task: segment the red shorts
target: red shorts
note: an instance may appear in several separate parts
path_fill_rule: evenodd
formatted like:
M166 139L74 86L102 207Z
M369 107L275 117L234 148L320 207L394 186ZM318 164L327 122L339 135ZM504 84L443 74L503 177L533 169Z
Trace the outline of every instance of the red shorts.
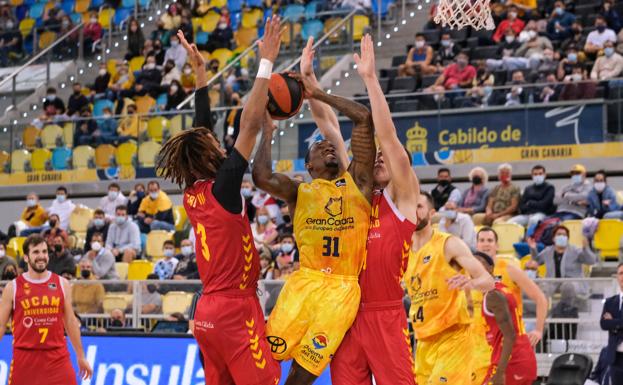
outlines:
M281 372L280 364L272 358L271 348L266 339L264 315L254 291L248 291L245 296L235 295L229 296L225 293L211 294L202 296L198 303L195 314L195 328L194 335L204 357L204 364L206 384L223 385L231 384L244 385L274 385L278 384Z
M373 375L377 385L415 385L414 364L407 322L407 317L401 300L390 302L370 305L362 304L354 322L337 351L331 365L331 377L333 385L371 385Z
M69 353L66 347L57 349L45 350L13 349L13 358L10 369L8 385L31 385L35 384L58 385L77 385L77 374L71 363Z
M520 344L520 347L515 346L512 353L511 359L508 364L505 377L506 385L532 385L537 377L537 366L535 353L526 335L522 335L516 340L516 344ZM497 367L495 364L490 367L483 385L488 384Z

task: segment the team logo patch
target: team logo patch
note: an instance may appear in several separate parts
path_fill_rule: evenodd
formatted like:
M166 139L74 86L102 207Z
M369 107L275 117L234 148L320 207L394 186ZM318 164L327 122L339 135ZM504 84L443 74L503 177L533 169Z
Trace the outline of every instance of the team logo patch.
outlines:
M30 295L31 289L31 288L28 282L26 282L25 284L24 282L23 289L26 295Z
M422 285L422 281L420 275L418 274L414 275L416 276L411 277L411 286L413 290L417 292L418 291L420 290Z
M342 187L346 186L346 180L344 179L340 179L335 182L336 187Z
M446 382L448 381L446 377L440 377L440 382L444 383L448 383Z
M342 197L338 197L340 198L330 198L324 208L326 213L333 217L338 216L342 214Z
M48 284L48 288L52 290L56 290L57 289L57 285L54 283L52 282Z
M501 275L497 275L495 276L494 277L495 281L497 282L501 282L503 277Z
M325 334L321 333L318 334L312 338L312 343L314 347L316 350L320 350L326 348L328 345L328 338Z
M429 262L430 262L430 261L432 257L430 255L423 258L423 263L426 264Z
M31 317L25 317L23 320L23 326L27 328L30 328L32 326L34 321L33 320Z
M285 353L287 349L287 345L286 341L282 338L275 336L267 336L267 339L271 347L271 352L277 354L281 354Z

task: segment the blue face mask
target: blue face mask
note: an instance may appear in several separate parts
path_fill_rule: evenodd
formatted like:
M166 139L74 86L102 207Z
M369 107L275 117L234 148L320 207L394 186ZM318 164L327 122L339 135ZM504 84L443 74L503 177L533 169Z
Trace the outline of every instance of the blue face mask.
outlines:
M66 198L66 196L64 195L59 195L61 194L57 195L56 196L56 200L60 203L61 203L65 202Z
M568 237L565 235L558 235L554 238L554 242L557 247L567 247L568 243Z
M126 221L126 217L124 216L116 216L115 219L116 224L120 226L124 224Z
M241 189L242 196L245 198L248 198L252 196L253 195L252 190L251 188L245 187Z
M573 184L581 184L583 182L582 175L580 174L574 174L576 175L572 175L571 180Z
M283 243L281 246L281 251L286 254L288 254L293 251L294 245L290 243L289 243Z
M450 220L452 220L456 219L457 215L457 212L454 210L445 210L440 212L441 215Z
M536 175L532 177L533 181L536 185L540 185L544 183L545 179L545 176L543 175Z
M104 219L98 218L94 218L93 221L94 226L99 228L104 226L105 222Z
M575 53L569 53L567 56L568 61L572 62L576 62L577 60L577 54Z
M612 47L608 47L604 48L604 53L606 57L611 57L614 53L614 48Z
M556 14L560 16L564 14L564 9L560 7L557 7L555 10Z
M267 223L268 223L269 217L266 215L259 215L257 218L259 224L263 225Z

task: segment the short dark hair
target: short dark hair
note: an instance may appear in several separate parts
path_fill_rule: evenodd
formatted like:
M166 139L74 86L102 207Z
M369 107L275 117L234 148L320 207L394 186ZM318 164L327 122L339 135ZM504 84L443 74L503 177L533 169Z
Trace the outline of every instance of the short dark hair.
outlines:
M494 261L490 256L485 253L478 251L476 251L472 254L476 257L480 257L484 259L489 265L489 266L494 267L495 265Z
M127 214L128 208L126 205L118 205L117 207L116 205L115 212L121 210L126 212Z
M29 236L28 236L26 240L24 242L23 247L24 255L28 255L31 247L37 246L41 244L47 244L46 240L41 235L37 234L33 234Z
M560 229L564 230L568 238L570 236L570 232L568 228L566 226L562 225L557 225L552 233L554 236Z
M105 215L105 212L101 209L99 208L94 211L94 215Z
M533 166L531 170L532 171L539 170L543 170L541 171L546 172L546 170L544 166L539 164L538 164L534 166Z
M498 235L496 231L491 227L487 226L483 226L477 233L477 238L483 232L492 232L494 235L495 241L498 242Z
M415 38L416 38L420 37L425 38L425 35L422 33L419 32L415 34Z
M605 170L601 169L599 170L595 173L595 176L599 174L603 175L604 179L605 182L607 179L607 175Z
M294 237L292 233L285 233L281 235L279 239L280 242L287 238L292 238L290 239L294 240Z
M109 184L108 189L113 188L118 188L116 189L121 190L120 186L119 185L119 184L112 182L114 183Z
M62 191L67 195L68 193L67 188L63 186L59 186L56 190L56 192Z
M446 167L441 167L443 168L438 169L437 174L438 175L442 173L443 172L445 172L449 174L450 176L451 174L450 169Z
M56 93L56 89L53 87L48 87L46 91L46 93Z
M81 86L81 83L79 82L75 82L74 81L73 86Z
M598 14L595 19L595 21L599 20L600 18L602 21L606 21L606 19L603 15L599 14Z
M163 243L163 248L168 245L175 247L175 243L171 240L165 240Z
M103 240L104 236L102 232L94 232L92 235L91 239L97 236L102 237Z
M434 200L431 194L425 191L420 191L420 195L421 195L425 196L430 207L433 208L435 207Z
M159 189L160 187L160 186L159 182L155 180L152 180L148 182L148 188L151 185L156 185Z

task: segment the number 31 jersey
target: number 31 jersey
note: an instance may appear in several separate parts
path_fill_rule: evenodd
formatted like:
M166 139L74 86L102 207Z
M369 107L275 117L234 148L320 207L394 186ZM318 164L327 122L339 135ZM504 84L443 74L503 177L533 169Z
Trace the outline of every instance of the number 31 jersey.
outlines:
M309 183L303 183L299 185L294 221L294 228L300 255L301 266L307 268L333 274L351 276L358 276L365 262L367 237L368 232L371 208L370 204L360 191L350 174L347 172L333 180L315 179Z

